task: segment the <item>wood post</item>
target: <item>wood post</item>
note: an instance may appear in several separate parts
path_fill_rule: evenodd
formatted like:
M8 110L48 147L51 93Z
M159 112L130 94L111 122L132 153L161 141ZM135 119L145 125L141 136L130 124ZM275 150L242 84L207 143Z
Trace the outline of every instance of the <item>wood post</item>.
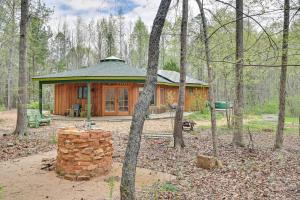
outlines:
M89 82L87 82L87 104L88 102L87 107L87 121L90 122L91 118L91 83Z
M42 83L43 82L39 81L39 111L42 117L42 95L43 97L42 92Z

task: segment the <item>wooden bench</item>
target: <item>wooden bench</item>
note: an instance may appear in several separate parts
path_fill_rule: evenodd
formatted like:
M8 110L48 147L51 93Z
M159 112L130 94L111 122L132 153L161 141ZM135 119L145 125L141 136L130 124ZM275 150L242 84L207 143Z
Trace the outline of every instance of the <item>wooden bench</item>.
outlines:
M43 115L41 116L40 112L39 111L39 110L32 109L28 109L27 112L27 121L28 121L27 123L29 127L31 127L38 128L41 124L45 124L49 125L51 121L51 117L47 117Z

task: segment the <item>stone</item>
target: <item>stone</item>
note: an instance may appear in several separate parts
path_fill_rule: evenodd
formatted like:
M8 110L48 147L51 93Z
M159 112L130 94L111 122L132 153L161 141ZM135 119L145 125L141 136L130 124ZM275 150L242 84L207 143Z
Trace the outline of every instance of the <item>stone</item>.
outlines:
M208 170L220 167L222 167L222 163L217 158L209 156L202 155L198 155L197 158L197 167L205 169L210 169Z
M98 160L103 158L103 156L98 156L94 157L94 160Z
M79 181L86 181L90 180L90 177L89 176L85 176L81 175L83 176L78 176L76 180Z
M91 162L81 161L79 161L78 164L80 166L86 166L90 165Z
M89 147L82 149L81 153L86 154L91 154L92 153L94 149L90 147Z
M72 181L76 180L76 176L74 175L69 174L65 174L63 177L67 180L71 180Z
M75 159L74 157L74 160L79 161L92 161L92 157L88 155L84 154L80 154L82 155L76 157Z
M91 177L95 176L106 175L112 167L112 159L113 149L111 133L100 130L81 130L73 127L71 129L66 128L58 130L58 150L56 166L56 172L62 177L68 180L77 181L89 180Z
M6 146L9 147L13 147L14 145L14 143L12 143L8 142Z
M82 144L78 144L77 147L80 148L84 148L89 146L89 144L87 143L80 143Z
M81 133L80 138L81 139L89 139L90 138L90 134L87 132L83 132L85 133Z
M59 151L66 154L66 153L70 152L65 148L61 147L60 149L59 147Z
M94 164L92 165L90 165L85 168L88 170L93 170L97 168L99 166Z
M94 151L95 155L100 155L104 153L104 150L100 148Z

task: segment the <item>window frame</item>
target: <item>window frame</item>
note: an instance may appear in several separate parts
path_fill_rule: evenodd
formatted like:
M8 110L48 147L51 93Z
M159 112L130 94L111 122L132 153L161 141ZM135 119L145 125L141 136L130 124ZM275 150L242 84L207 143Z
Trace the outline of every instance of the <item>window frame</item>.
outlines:
M77 89L77 98L80 99L87 99L87 95L88 91L86 90L88 90L87 86L79 86Z

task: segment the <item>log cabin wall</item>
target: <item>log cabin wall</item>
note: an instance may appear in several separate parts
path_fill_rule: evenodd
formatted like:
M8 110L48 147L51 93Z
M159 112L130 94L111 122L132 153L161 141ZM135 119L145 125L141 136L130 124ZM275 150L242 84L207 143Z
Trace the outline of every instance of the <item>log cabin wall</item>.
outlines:
M208 87L186 87L185 96L185 111L194 111L202 109L205 105L208 95ZM169 86L159 85L157 88L157 102L158 102L157 106L161 107L170 104L177 104L178 98L178 87L173 86Z
M68 111L74 104L78 104L82 105L82 108L85 109L87 105L87 99L79 99L78 96L78 88L80 87L84 87L87 85L84 83L70 83L66 84L56 84L55 87L55 100L54 104L55 104L54 114L61 115L65 115ZM91 86L92 90L91 93L92 111L92 115L96 116L101 115L101 103L102 85L100 84L93 83Z
M138 89L143 87L143 84L131 83L108 84L96 83L91 83L91 90L92 116L103 116L104 102L103 87L123 87L125 86L129 88L129 115L133 115L134 107L138 98L140 90ZM65 84L56 84L55 89L54 114L61 115L65 115L72 105L77 104L81 104L83 109L86 109L87 99L78 99L78 87L83 87L87 85L84 83L67 83ZM185 100L185 111L193 111L201 109L203 107L208 95L208 87L186 87ZM178 99L178 87L175 86L157 85L156 90L155 101L155 105L151 107L157 108L158 112L165 111L161 108L166 108L168 104L176 104Z

